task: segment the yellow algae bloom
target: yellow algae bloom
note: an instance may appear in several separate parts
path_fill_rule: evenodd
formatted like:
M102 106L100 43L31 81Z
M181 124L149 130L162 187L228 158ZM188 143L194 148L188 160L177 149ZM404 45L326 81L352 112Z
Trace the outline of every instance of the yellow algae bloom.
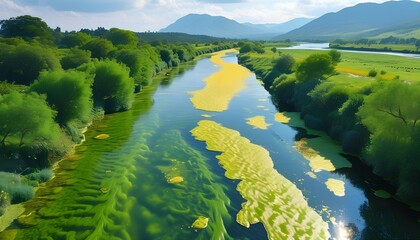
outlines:
M175 176L177 177L173 177L167 180L168 182L169 183L174 184L179 183L184 181L184 178L179 176Z
M309 164L311 168L314 172L319 172L323 170L329 171L333 171L337 169L334 166L331 162L331 161L321 156L319 152L308 146L307 140L304 138L300 140L295 142L295 144L294 148L306 158L309 162Z
M245 119L248 120L247 123L255 128L257 128L265 130L272 124L267 124L264 116L256 116L254 117Z
M315 173L311 172L306 172L305 174L314 179L316 179L316 177Z
M282 123L285 123L286 124L290 122L291 118L284 115L284 113L279 113L281 112L275 114L275 121Z
M252 224L260 222L263 224L268 234L269 239L275 240L282 239L327 239L331 236L328 231L328 224L309 206L300 190L291 182L276 171L273 166L273 162L267 150L260 146L252 143L246 138L242 137L238 131L226 128L215 122L208 120L203 120L198 123L198 126L191 131L193 136L198 140L207 142L207 150L221 152L217 157L221 165L226 171L225 176L230 179L236 179L240 180L237 189L238 191L246 201L241 204L242 208L237 215L237 222L243 226L248 227Z
M203 216L199 216L198 219L196 219L192 225L192 227L199 229L203 229L207 227L208 226L209 218Z
M332 192L337 196L345 196L345 189L344 185L345 183L343 181L331 178L329 178L325 183L328 189Z
M202 114L201 116L206 118L210 118L213 116L208 114L207 114Z
M106 134L100 134L96 136L95 135L94 139L101 140L106 139L110 137L110 135Z
M222 57L228 53L232 52L232 50L228 50L219 52L211 57L210 61L214 63L220 67L221 70L211 75L205 80L206 86L200 90L189 92L192 96L190 99L195 108L207 111L221 112L227 109L232 98L243 89L245 88L245 80L252 74L249 70L241 65L230 63L223 61Z

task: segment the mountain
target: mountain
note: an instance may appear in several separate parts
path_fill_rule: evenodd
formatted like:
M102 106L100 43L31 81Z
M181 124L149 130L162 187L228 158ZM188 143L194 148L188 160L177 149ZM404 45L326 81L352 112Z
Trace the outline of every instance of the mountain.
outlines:
M420 22L420 3L412 1L389 1L381 4L373 3L364 3L358 4L352 7L345 8L335 13L328 13L316 19L301 27L274 38L276 40L288 39L295 40L323 40L327 41L339 38L353 39L373 36L387 32L386 29L397 29L401 31L408 25L413 26Z
M296 18L289 21L283 23L275 24L261 24L243 23L246 25L253 27L258 28L264 31L272 33L278 33L276 34L282 33L286 33L290 31L298 28L308 23L315 19L309 18Z
M230 19L220 16L211 16L207 14L189 14L179 19L172 24L165 28L160 30L160 32L177 32L198 35L206 35L215 37L236 38L245 38L246 36L263 33L260 29L249 26L242 24Z
M220 16L213 16L206 14L189 14L179 19L165 28L162 29L158 32L175 32L198 35L206 35L215 37L243 39L242 38L257 40L267 40L272 38L279 34L284 33L301 26L312 20L313 19L301 18L296 19L280 24L262 24L240 23L230 19Z

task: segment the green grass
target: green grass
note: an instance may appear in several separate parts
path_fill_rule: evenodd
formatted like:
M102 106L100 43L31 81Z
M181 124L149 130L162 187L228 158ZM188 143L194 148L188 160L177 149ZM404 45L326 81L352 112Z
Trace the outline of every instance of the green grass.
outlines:
M399 76L400 79L407 81L420 81L420 59L383 54L358 53L340 51L341 53L341 61L337 66L337 71L341 74L330 78L330 80L343 81L347 82L351 80L355 82L351 84L361 83L361 84L365 81L370 81L374 78L366 78L370 70L376 70L378 73L377 78L383 78L389 80L395 77ZM279 56L278 52L273 53L268 46L264 54L253 53L249 53L249 55L253 60L252 62L260 69L264 69L269 70L271 67L271 62ZM313 53L324 52L321 50L301 50L279 49L278 51L284 54L291 54L298 63ZM387 72L384 75L380 74L381 71Z

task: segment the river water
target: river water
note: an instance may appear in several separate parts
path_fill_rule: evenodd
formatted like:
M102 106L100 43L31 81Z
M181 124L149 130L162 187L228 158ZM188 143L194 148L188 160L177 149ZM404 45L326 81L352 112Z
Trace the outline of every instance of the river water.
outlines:
M331 50L331 48L329 48L329 43L302 43L297 45L285 48L284 49L314 50ZM340 52L351 52L355 53L376 54L381 54L399 56L407 57L412 58L420 58L420 54L404 53L395 52L375 51L370 51L350 50L345 50L339 49Z
M218 160L220 152L207 150L205 142L197 140L191 132L203 120L212 121L237 132L252 143L268 150L275 172L291 182L290 186L303 195L302 201L312 209L327 226L332 239L415 239L420 236L418 216L406 206L392 199L384 199L373 195L376 190L393 190L379 178L375 176L357 160L348 158L352 166L329 171L315 168L308 159L308 152L299 151L298 143L304 139L314 152L334 162L346 161L335 143L322 133L305 130L296 114L287 114L291 119L288 125L274 120L277 110L271 102L270 97L253 74L245 80L245 88L232 99L227 110L220 112L209 112L193 108L190 92L205 88L204 80L221 69L208 58L203 58L193 65L178 69L170 78L164 79L137 95L133 109L126 112L108 115L102 121L94 123L86 134L86 142L76 148L75 154L59 163L55 178L39 189L35 198L25 204L26 213L0 235L0 239L258 239L268 239L267 228L261 223L252 224L247 228L237 223L237 215L246 200L237 190L239 181L225 176L225 170ZM311 239L320 238L313 232L293 231L294 216L289 216L278 227L279 231L289 232L292 238L298 239L308 233ZM330 178L344 184L344 192L338 193L329 190L326 183ZM249 125L247 119L262 116L267 124L265 129ZM208 218L208 226L204 229L198 229L191 226L200 216ZM283 201L286 210L300 204L291 197ZM238 64L235 53L224 56L222 61ZM109 138L102 140L93 139L99 134L109 134Z

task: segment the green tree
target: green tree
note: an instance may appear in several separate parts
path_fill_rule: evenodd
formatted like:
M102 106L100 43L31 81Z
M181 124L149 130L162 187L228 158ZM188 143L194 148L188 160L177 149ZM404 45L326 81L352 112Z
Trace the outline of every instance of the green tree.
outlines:
M130 71L128 67L113 60L105 59L107 60L96 61L91 64L82 65L79 69L88 71L94 76L93 85L92 87L94 103L96 107L102 107L107 113L128 110L131 106L134 95L134 79L129 76Z
M82 46L91 40L93 38L90 35L82 32L78 32L76 33L72 33L68 34L61 39L61 45L65 46L63 47L71 48L75 47Z
M331 50L327 53L331 56L333 64L336 65L340 62L341 62L341 53L338 51L334 49Z
M420 127L418 123L420 119L420 102L416 100L420 98L420 84L416 83L406 83L399 80L382 81L373 88L373 93L366 97L364 105L359 110L358 115L361 119L362 123L371 131L370 144L367 150L367 160L374 168L375 172L393 181L399 186L398 191L400 197L420 200L420 193L417 192L419 185L417 180L420 169L420 163L418 160L418 149L420 149Z
M136 47L139 41L139 39L135 34L134 32L126 30L124 30L116 28L111 28L107 36L107 39L111 41L115 46L123 46Z
M275 70L280 74L289 74L293 72L293 68L295 65L295 60L291 55L287 54L283 54L281 57L274 61L273 71L274 70Z
M23 15L25 16L20 16L11 18L7 20L0 21L1 27L0 32L3 36L7 38L16 37L21 37L25 39L37 39L43 42L48 43L52 42L53 38L52 31L44 21L40 18L34 17L27 15Z
M328 54L315 53L311 55L299 64L296 70L296 76L299 81L316 80L318 81L324 79L328 76L334 74L335 70L332 59L332 57Z
M58 126L54 121L55 113L46 103L45 98L35 93L27 94L22 94L15 91L0 96L0 124L0 144L4 147L8 144L15 144L21 147L24 145L34 146L47 144L57 140L60 134L60 130Z
M28 85L32 83L38 76L42 70L57 70L61 69L60 63L56 55L48 48L43 48L39 46L33 45L18 45L14 51L10 51L8 54L3 56L3 62L0 62L0 79L2 79L19 84Z
M91 82L86 79L86 73L75 71L55 71L53 72L42 72L37 80L31 85L30 90L41 94L45 94L47 102L53 109L57 111L56 120L60 125L64 125L71 121L76 119L86 123L89 119L92 109L91 97L92 93L90 88Z
M96 58L100 59L102 58L106 58L110 52L114 49L112 42L106 39L99 38L95 38L83 45L82 49L91 51L92 58Z
M90 62L91 58L91 52L89 51L76 48L72 48L67 54L67 55L62 58L60 62L61 62L62 68L66 70L68 69L75 68L85 63L86 63Z

